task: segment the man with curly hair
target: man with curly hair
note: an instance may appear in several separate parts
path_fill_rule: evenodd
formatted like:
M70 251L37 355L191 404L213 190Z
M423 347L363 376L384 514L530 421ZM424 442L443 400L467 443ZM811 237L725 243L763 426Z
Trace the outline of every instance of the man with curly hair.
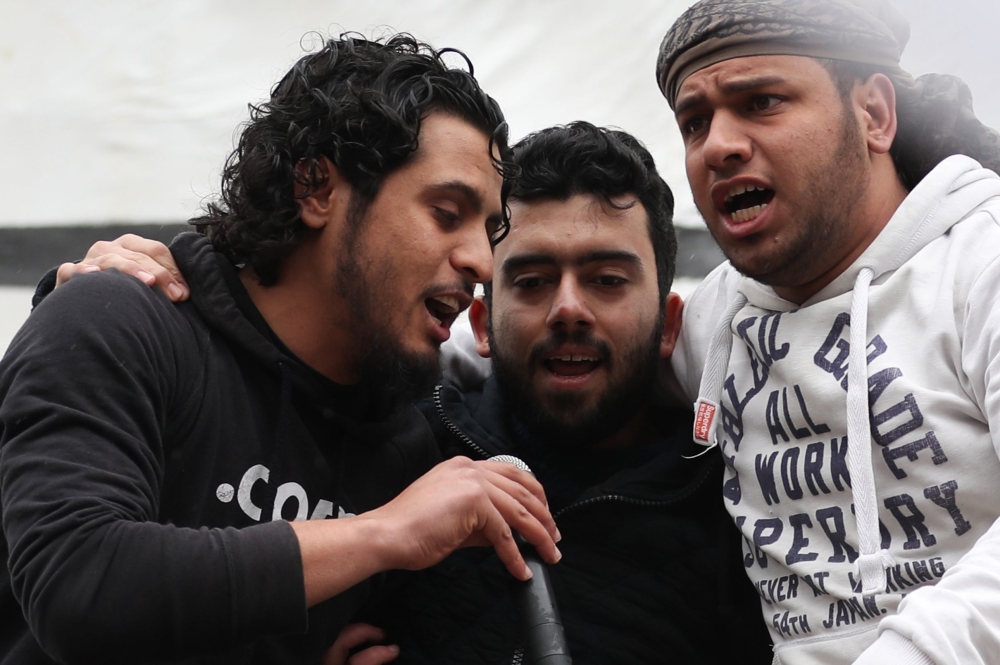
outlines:
M0 663L107 662L316 663L353 616L387 592L389 569L426 569L460 546L492 544L512 575L529 575L511 536L513 526L550 561L558 560L557 533L538 482L509 465L456 459L438 465L432 434L409 400L437 377L438 350L457 314L471 303L473 285L492 275L491 241L505 234L507 223L503 196L508 151L502 113L467 71L446 67L439 52L404 35L377 42L345 36L302 58L252 113L224 170L221 199L194 221L201 233L184 234L171 246L191 291L191 301L179 305L116 270L79 277L37 306L0 365L0 503L6 564L0 579Z

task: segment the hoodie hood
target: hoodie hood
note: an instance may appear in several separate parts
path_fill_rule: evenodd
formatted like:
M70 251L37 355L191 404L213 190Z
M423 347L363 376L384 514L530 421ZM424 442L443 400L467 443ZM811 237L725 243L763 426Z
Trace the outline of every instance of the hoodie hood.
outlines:
M191 302L208 326L247 353L270 371L280 376L281 389L279 427L290 417L293 399L306 401L322 413L325 418L349 435L372 441L382 440L419 416L410 404L397 404L390 396L378 397L377 391L369 391L365 385L345 386L337 384L318 373L280 346L250 321L237 302L227 279L226 269L235 270L202 233L182 233L170 244L170 250L191 288ZM365 390L371 394L363 414L354 409L344 409L343 398L355 399Z
M216 253L207 237L198 233L190 232L178 235L170 245L170 249L181 271L191 286L191 301L203 319L216 331L266 365L276 367L279 362L287 359L246 317L238 306L226 282L225 276L219 262L222 257Z
M830 283L801 305L797 305L778 296L771 287L744 276L740 277L738 291L745 296L749 304L777 312L791 311L833 298L853 290L861 272L866 269L870 270L874 281L905 264L930 242L943 235L967 216L968 212L990 199L1000 195L1000 177L995 172L981 168L978 162L964 155L954 155L944 160L922 180L907 196L879 235L855 262Z

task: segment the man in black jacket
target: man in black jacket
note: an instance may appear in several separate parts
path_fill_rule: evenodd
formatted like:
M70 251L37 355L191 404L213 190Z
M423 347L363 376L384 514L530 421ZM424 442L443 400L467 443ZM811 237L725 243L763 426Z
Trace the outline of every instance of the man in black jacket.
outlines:
M191 301L176 305L138 280L115 271L80 276L38 305L0 364L0 502L4 566L0 575L0 662L20 665L58 662L317 663L348 620L383 594L386 570L426 568L463 545L492 543L514 576L527 574L505 519L554 562L556 532L537 481L505 464L451 460L428 471L438 456L425 422L408 402L438 372L438 349L456 315L471 302L473 284L491 277L491 243L506 231L502 190L505 143L503 115L468 72L446 67L437 52L405 35L378 42L342 37L300 60L252 114L224 171L222 196L196 223L203 234L185 234L171 247L190 289Z
M690 440L691 418L689 410L664 408L652 401L658 361L671 354L680 323L681 299L670 291L676 252L671 193L644 147L631 135L580 122L532 134L513 148L520 175L511 194L511 231L495 249L495 279L469 311L479 353L492 359L493 375L483 386L460 386L446 380L422 406L445 455L483 459L506 453L525 460L544 487L561 535L562 561L549 570L575 664L771 662L767 631L755 620L761 601L743 575L739 537L717 493L723 467L717 455L690 457L700 451ZM402 648L399 663L517 663L522 649L506 574L495 555L463 550L414 578L377 621Z

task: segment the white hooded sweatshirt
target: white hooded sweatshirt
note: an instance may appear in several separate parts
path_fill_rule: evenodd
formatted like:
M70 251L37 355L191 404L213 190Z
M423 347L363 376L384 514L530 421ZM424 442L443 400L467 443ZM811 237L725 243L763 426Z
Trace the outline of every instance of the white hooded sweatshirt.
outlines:
M965 156L953 156L941 163L911 192L875 241L849 269L801 306L781 299L768 287L740 275L728 262L715 270L686 302L681 340L673 356L674 371L687 398L697 400L696 437L717 444L726 461L725 502L744 538L744 564L760 595L780 664L1000 663L1000 311L1000 177Z

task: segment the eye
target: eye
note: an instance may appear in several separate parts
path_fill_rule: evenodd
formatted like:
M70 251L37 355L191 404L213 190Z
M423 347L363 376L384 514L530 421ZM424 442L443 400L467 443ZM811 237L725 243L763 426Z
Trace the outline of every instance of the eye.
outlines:
M690 136L698 133L705 129L708 126L709 120L707 116L693 116L682 120L679 124L681 131L684 136Z
M513 281L513 286L518 289L527 290L535 289L541 287L544 283L543 278L535 276L536 277L526 277L518 278Z
M449 229L456 227L461 219L460 214L456 211L440 206L433 206L433 214L442 228Z
M755 111L766 111L771 109L782 101L779 97L772 95L759 94L751 96L750 105L751 109Z
M606 287L615 287L624 285L627 283L627 279L614 275L602 275L597 277L595 281L601 286Z

